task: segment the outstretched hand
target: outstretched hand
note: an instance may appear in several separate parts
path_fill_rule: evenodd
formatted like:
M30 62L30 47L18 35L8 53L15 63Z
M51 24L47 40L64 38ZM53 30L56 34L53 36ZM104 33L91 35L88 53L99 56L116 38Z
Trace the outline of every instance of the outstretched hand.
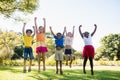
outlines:
M27 23L24 23L24 27L26 24Z
M76 26L73 26L73 30L75 27Z
M50 30L52 29L51 25L50 28L49 26Z
M38 18L36 17L33 19L36 20Z
M94 24L95 27L98 27L96 26L98 25Z
M81 27L82 27L82 25L78 26Z
M47 19L43 18L44 21Z

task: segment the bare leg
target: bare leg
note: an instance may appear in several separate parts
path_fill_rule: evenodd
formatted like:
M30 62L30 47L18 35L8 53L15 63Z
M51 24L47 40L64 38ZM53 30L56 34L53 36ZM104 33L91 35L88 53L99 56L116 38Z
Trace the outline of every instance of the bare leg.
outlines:
M26 60L24 60L24 63L23 72L26 73Z
M70 54L70 67L71 69L73 59L72 58L72 54Z
M46 68L45 67L45 53L42 53L42 57L43 63L43 70L44 72Z
M83 71L85 75L86 73L85 69L86 63L88 58L84 58L83 67Z
M38 53L38 72L40 72L40 67L41 57L41 53Z
M58 74L58 60L56 60L56 74Z
M62 61L60 61L60 74L62 75L63 74L62 69Z
M93 58L89 58L91 69L91 75L94 75L93 66Z
M30 60L30 62L28 72L31 72L32 60Z
M66 59L66 65L68 65L68 55L67 53L65 57Z

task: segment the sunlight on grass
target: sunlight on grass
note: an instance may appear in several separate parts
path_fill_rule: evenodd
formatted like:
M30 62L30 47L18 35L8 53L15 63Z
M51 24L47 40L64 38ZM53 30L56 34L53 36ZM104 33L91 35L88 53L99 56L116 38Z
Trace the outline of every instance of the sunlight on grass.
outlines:
M95 70L95 75L93 76L91 75L90 70L87 70L87 74L83 74L81 69L63 69L64 73L63 75L58 74L57 76L55 73L55 69L47 69L46 71L42 71L42 69L40 73L37 72L37 68L33 68L31 72L29 72L23 73L22 70L23 72L22 68L23 69L22 67L4 66L0 66L0 80L118 80L120 79L119 75L120 71L106 70Z

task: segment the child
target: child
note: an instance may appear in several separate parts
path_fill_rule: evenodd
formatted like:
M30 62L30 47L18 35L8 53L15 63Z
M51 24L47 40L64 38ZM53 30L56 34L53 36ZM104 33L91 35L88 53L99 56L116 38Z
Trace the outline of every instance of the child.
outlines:
M36 30L36 40L37 44L36 42L37 45L36 52L38 55L38 72L40 72L40 65L41 59L42 57L43 65L43 70L44 72L46 68L45 67L45 53L48 52L47 48L45 44L45 35L46 25L46 21L44 17L43 19L44 23L44 27L42 26L41 25L38 29L37 26L37 25L36 21L37 17L34 18Z
M71 33L72 32L67 32L66 30L66 41L65 39L66 43L65 49L66 61L66 65L68 65L68 55L70 55L70 67L71 69L72 59L72 46L74 35L74 30L75 26L73 26L73 32Z
M64 45L63 46L64 40L64 35L66 27L65 29L64 27L64 31L63 34L59 33L57 33L57 35L54 34L51 27L50 28L51 32L53 35L55 39L56 49L55 57L56 63L56 74L58 74L58 62L60 62L60 72L61 76L63 73L62 69L62 65L63 55L62 56Z
M92 38L91 38L94 34L96 32L97 26L98 25L94 24L95 28L93 32L92 33L91 35L89 32L86 32L82 33L81 30L82 25L79 26L79 32L84 41L85 45L83 51L83 56L84 60L83 65L83 71L85 75L86 73L85 68L88 57L89 58L91 69L91 75L94 75L93 69L93 65L94 51L94 47L92 45Z
M29 54L30 59L30 63L28 71L29 73L31 71L32 59L34 59L32 50L31 45L32 47L32 41L34 37L35 33L35 28L33 26L34 32L32 36L31 33L32 35L32 30L31 29L27 29L26 31L26 35L25 33L25 31L24 33L26 23L25 22L22 30L23 34L23 38L24 46L25 47L24 50L24 65L23 72L26 73L26 61L28 57Z

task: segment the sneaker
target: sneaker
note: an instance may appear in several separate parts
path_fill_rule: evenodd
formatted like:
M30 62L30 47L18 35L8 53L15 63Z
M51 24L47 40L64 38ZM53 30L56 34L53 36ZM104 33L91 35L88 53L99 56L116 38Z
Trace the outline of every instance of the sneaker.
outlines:
M28 72L31 72L31 69L28 69Z
M58 70L57 69L56 74L58 74Z
M83 73L86 74L86 72L87 71L83 70Z
M63 75L63 73L64 72L60 71L60 74Z
M26 70L24 68L23 73L26 73Z
M92 69L91 71L91 75L94 75L94 73Z

